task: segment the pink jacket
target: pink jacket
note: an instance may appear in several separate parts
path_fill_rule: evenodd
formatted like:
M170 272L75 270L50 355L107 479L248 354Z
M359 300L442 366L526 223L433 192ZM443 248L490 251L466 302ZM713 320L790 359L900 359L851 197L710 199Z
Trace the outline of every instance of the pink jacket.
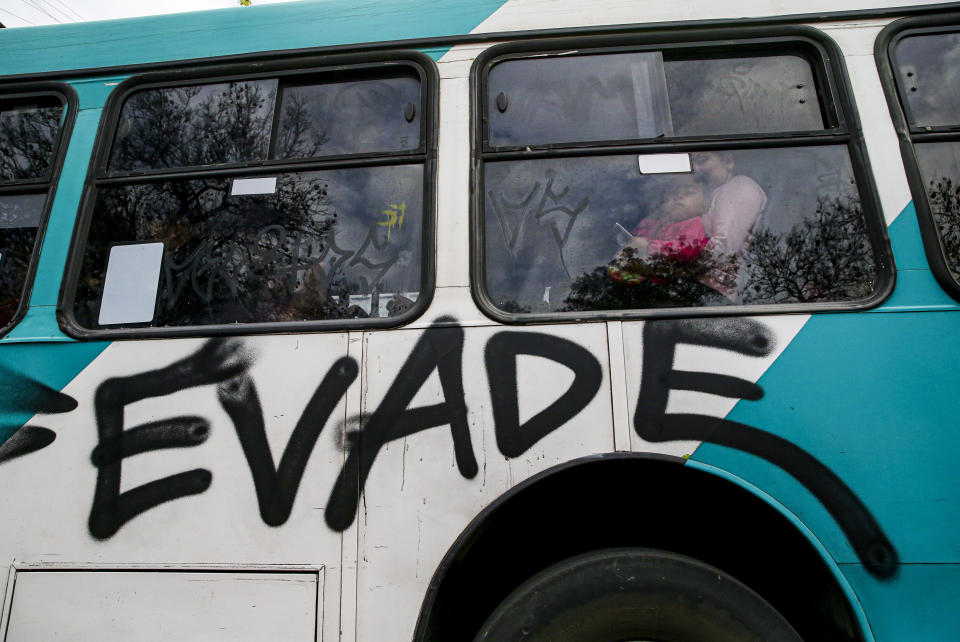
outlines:
M691 262L697 259L705 249L709 241L704 226L702 218L700 216L673 223L647 218L641 221L633 231L634 236L640 236L649 240L648 255L649 259L664 258L683 263Z

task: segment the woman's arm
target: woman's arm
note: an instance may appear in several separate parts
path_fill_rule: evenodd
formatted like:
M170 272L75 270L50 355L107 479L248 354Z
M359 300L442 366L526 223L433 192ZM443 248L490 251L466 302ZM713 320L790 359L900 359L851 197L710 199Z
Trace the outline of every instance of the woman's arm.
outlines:
M715 190L709 210L704 217L704 226L710 239L707 249L716 254L736 254L742 251L745 242L767 201L765 193L757 183L747 176L738 175Z

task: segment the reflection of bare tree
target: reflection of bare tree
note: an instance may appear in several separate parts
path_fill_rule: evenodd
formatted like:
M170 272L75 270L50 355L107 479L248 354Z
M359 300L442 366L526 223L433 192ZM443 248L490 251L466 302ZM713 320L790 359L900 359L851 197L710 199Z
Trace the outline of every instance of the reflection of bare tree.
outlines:
M162 241L166 244L158 304L158 322L163 325L262 320L276 317L296 289L298 278L315 260L338 216L328 200L326 185L318 182L297 180L297 175L282 175L273 194L230 198L230 179L215 178L130 185L102 189L98 195L97 216L90 230L85 281L90 290L78 289L78 300L97 301L102 283L109 244L117 240ZM318 315L327 316L325 292L317 294Z
M273 120L274 90L266 90L266 83L249 81L225 84L222 89L208 93L196 86L142 91L132 95L124 105L119 131L109 166L114 170L134 170L213 165L266 159ZM313 156L325 142L325 136L312 129L308 113L310 100L296 93L283 107L284 128L277 140L274 157L284 158L294 155Z
M949 177L942 177L934 181L930 181L929 193L929 200L931 208L943 246L947 265L955 277L960 277L960 184L955 184Z
M743 295L744 303L774 303L832 301L845 301L864 297L872 293L876 268L866 232L862 209L858 200L846 198L819 199L815 215L800 222L785 234L777 234L769 230L759 231L743 256L747 274L747 284Z
M23 228L0 228L0 250L3 254L0 264L0 327L6 326L12 319L16 312L21 300L25 277L29 265L36 236L36 228Z
M285 94L280 131L276 132L277 142L273 157L278 158L309 157L319 155L324 145L329 138L326 130L319 130L317 124L309 118L310 99L301 92L292 91Z
M797 224L784 235L768 230L758 232L743 257L747 279L742 302L756 304L854 300L872 293L876 270L860 203L855 199L835 198L820 201L815 215ZM606 310L728 305L731 301L700 282L713 265L712 257L705 253L693 262L679 262L670 258L642 261L632 256L582 274L572 284L563 309L567 311ZM952 192L955 203L960 204L960 189ZM960 244L960 224L954 237Z
M53 154L53 149L61 123L62 109L57 106L41 106L37 108L0 111L0 180L19 180L45 177L49 170Z
M565 298L563 311L611 310L699 306L723 304L723 297L699 281L713 267L709 255L705 253L693 261L678 261L674 258L665 257L643 260L637 257L633 248L625 248L621 259L582 274L573 281L569 295Z
M343 288L343 275L324 270L316 258L327 254L338 215L328 196L327 185L295 174L280 174L273 194L230 197L232 179L219 177L196 178L105 187L99 190L94 220L89 233L84 275L77 292L77 318L88 327L94 323L94 309L100 295L110 244L117 241L163 241L166 245L158 298L157 325L291 320L285 312L296 294L297 319L343 317L345 306L334 298ZM110 165L126 169L207 165L265 157L266 136L273 119L264 105L274 97L255 82L237 82L196 101L201 88L193 87L136 93L126 104L124 122L130 134L119 134ZM279 155L295 146L301 147L310 135L305 101L291 101L286 105L287 135L277 141ZM323 144L315 135L311 145ZM304 285L313 290L304 294Z

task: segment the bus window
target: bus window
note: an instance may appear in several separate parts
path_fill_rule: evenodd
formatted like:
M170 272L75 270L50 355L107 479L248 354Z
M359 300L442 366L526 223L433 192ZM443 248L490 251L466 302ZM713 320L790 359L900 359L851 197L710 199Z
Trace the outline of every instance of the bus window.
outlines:
M903 37L895 44L893 68L915 152L923 189L914 199L922 202L926 193L927 201L925 205L933 219L931 241L926 244L932 266L945 265L947 274L939 274L941 282L947 281L948 290L955 290L956 281L960 278L960 133L960 97L957 92L960 81L960 33L928 33Z
M41 228L50 192L54 167L63 125L66 102L62 97L51 93L31 96L0 97L0 328L7 330L23 310L28 290L28 282L37 247L38 232Z
M741 43L735 55L727 48L708 53L679 46L654 51L526 53L491 53L480 73L484 121L478 124L480 157L477 255L481 256L476 283L488 313L503 320L588 312L642 313L656 309L775 305L812 306L823 303L857 306L878 296L885 271L878 211L863 211L872 187L857 165L861 163L837 97L835 84L815 48L792 43L743 55L749 43Z
M432 269L430 251L424 251L428 231L424 194L429 180L426 109L429 104L424 66L410 61L389 68L366 66L345 77L344 72L278 72L268 78L223 80L174 86L144 78L121 96L107 158L102 164L83 222L85 241L74 248L76 279L71 309L75 334L133 331L141 335L204 327L204 332L229 330L243 323L245 331L279 329L292 322L326 327L394 325L418 313ZM145 250L118 250L132 244Z

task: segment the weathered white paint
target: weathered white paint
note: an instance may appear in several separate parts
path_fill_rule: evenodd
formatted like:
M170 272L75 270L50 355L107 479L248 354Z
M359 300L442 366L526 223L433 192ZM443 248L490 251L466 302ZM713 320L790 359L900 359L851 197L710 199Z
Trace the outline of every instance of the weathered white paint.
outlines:
M308 642L314 640L320 617L317 597L322 594L322 572L287 572L123 571L74 569L70 570L19 570L16 574L12 603L4 641L25 642L68 640L75 642L168 642L172 640L202 640L210 642L258 642L265 640Z
M346 415L346 404L341 400L310 457L290 519L280 527L267 526L261 519L250 472L243 455L232 422L220 406L214 385L188 389L165 397L145 399L126 407L124 428L175 416L197 415L210 421L209 439L199 446L149 452L123 459L121 491L170 475L197 468L210 470L214 481L205 493L164 503L131 519L110 539L96 542L86 529L97 473L89 457L98 440L92 400L97 386L107 378L133 375L164 366L197 351L204 339L115 342L63 391L80 401L72 413L39 417L33 422L55 430L57 441L41 451L0 466L0 483L13 491L0 496L0 511L4 516L4 527L0 533L0 555L6 563L128 566L132 564L166 566L302 564L326 569L325 613L339 613L341 535L326 527L323 510L343 458L336 431ZM257 360L249 372L257 387L273 458L277 462L307 401L335 359L348 353L347 333L256 337L244 341ZM324 619L325 640L339 639L337 615Z
M830 23L818 26L841 46L859 116L868 153L886 222L889 227L912 199L906 177L898 141L881 84L874 57L874 42L887 21L872 20L850 24Z
M506 459L497 449L483 354L488 339L501 328L474 328L467 331L464 352L464 383L473 446L480 468L474 480L463 479L456 467L449 428L434 428L389 445L380 452L366 486L360 514L360 565L358 571L358 640L383 640L384 631L397 631L396 640L410 638L424 592L436 566L455 538L481 509L512 486L538 472L569 459L614 450L606 360L606 328L602 323L548 327L548 333L568 339L588 349L605 367L603 387L586 408L567 424L547 436L521 457ZM367 333L363 371L366 378L364 413L373 412L420 333L405 330L386 333ZM540 358L521 356L518 360L519 397L522 423L552 402L567 389L574 376L566 367ZM439 379L434 372L409 407L435 404L444 401Z

